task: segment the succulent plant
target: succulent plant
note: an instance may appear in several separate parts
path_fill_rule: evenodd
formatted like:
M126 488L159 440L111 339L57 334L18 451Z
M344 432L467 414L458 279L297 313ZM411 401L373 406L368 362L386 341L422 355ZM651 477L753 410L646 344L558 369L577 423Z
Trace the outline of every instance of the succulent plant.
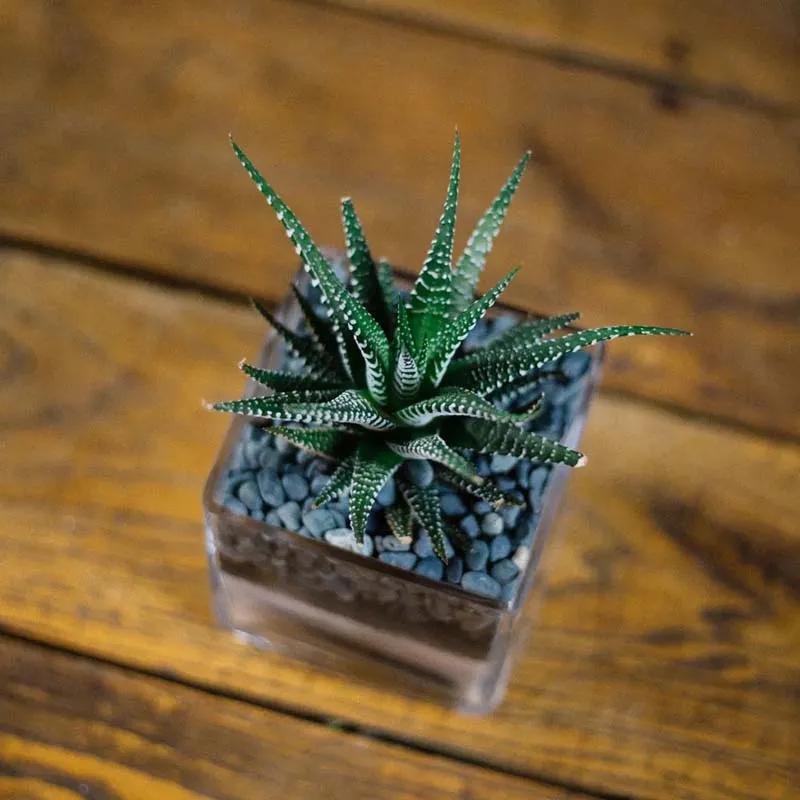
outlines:
M270 431L293 444L338 463L327 484L313 502L318 506L349 491L351 524L357 540L362 542L370 512L383 485L405 462L428 461L433 468L407 465L397 476L398 502L385 512L387 524L398 536L410 536L419 526L429 532L436 554L445 561L445 530L435 478L496 506L522 502L477 473L471 452L512 455L543 463L563 463L576 468L586 463L583 454L526 429L526 423L540 411L541 400L516 414L502 407L540 381L542 368L564 355L605 340L632 335L682 335L684 331L650 326L628 325L569 332L557 338L546 337L577 319L577 313L523 322L478 351L464 354L461 344L514 278L515 268L485 294L474 300L475 287L531 154L526 152L474 229L460 258L451 265L461 158L459 137L456 133L449 182L443 208L426 260L409 294L398 292L390 265L373 259L351 199L343 198L341 211L350 269L349 284L344 283L298 219L233 140L234 152L278 218L320 295L328 317L320 316L306 297L294 287L307 327L305 334L289 330L259 303L254 303L302 367L299 371L274 371L243 362L239 366L251 379L273 391L265 395L217 403L211 408L274 421Z

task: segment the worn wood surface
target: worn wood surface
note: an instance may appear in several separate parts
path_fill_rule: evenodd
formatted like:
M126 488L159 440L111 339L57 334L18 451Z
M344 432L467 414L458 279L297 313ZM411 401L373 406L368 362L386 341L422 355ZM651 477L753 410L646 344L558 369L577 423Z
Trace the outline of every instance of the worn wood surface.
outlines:
M227 420L200 410L198 398L228 395L240 385L234 364L243 354L255 355L263 327L247 308L7 249L0 258L0 365L0 428L3 432L0 487L3 546L0 564L0 627L146 671L299 711L338 718L456 756L594 792L639 798L789 798L800 783L796 754L800 725L800 542L795 524L800 447L684 417L635 402L602 397L594 409L585 442L591 466L575 475L560 524L561 544L552 552L552 583L535 637L517 665L506 702L488 719L468 718L319 673L237 644L210 622L199 511L199 489Z
M792 111L773 111L696 95L665 98L660 88L594 69L578 69L532 54L323 5L283 2L166 4L155 14L140 4L76 2L68 6L28 0L10 0L0 36L0 73L2 77L0 232L223 288L277 298L295 266L286 240L229 152L224 138L232 129L323 242L339 242L336 201L345 192L353 193L377 250L408 266L420 264L441 203L453 124L461 125L465 149L462 220L473 221L524 148L532 146L538 163L522 189L488 272L492 279L521 259L525 266L508 295L512 301L543 311L584 310L587 325L639 321L688 327L698 334L691 343L642 342L615 351L606 387L779 434L800 434L800 389L792 343L800 309L798 121Z
M663 81L744 101L798 107L800 91L796 75L800 74L800 5L794 0L738 0L731 2L684 0L651 0L631 3L621 0L599 3L582 0L519 0L501 4L487 0L328 0L331 4L442 29L532 51L573 65L616 70L633 78Z
M460 799L564 800L586 796L395 745L185 687L0 637L0 799L5 800L64 800L86 798L101 800L199 800L204 797L219 800L285 800L315 798L358 800Z

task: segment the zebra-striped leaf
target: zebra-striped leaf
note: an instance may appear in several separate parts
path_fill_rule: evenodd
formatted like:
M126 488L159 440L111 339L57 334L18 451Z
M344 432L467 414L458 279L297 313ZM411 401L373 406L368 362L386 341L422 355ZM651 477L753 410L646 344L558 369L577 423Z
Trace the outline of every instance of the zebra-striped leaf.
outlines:
M410 512L408 505L404 503L396 503L384 511L385 518L390 531L399 539L404 539L412 536L413 530L413 518Z
M435 555L446 564L448 560L445 545L445 529L440 507L437 490L433 486L419 487L403 480L399 482L401 491L415 519L429 534Z
M377 402L385 403L388 399L388 388L386 372L388 367L389 344L381 327L368 311L346 290L325 258L291 209L266 181L236 143L232 142L234 151L241 163L275 212L296 250L302 257L304 266L311 275L313 282L319 285L324 302L330 308L337 327L340 354L347 368L346 342L341 330L349 329L364 359L367 387ZM352 377L352 364L348 372Z
M350 487L353 474L355 461L354 457L350 457L341 462L335 470L328 481L318 495L314 499L311 504L312 509L318 508L330 501L335 499L346 492Z
M461 158L460 137L456 131L449 182L442 213L431 245L421 271L414 285L409 302L409 309L411 313L411 327L418 352L422 352L422 343L437 333L450 312L453 242L457 208Z
M531 343L554 331L561 329L580 318L580 312L571 312L565 314L543 318L526 322L513 326L485 346L484 350L498 350L513 345L517 342L523 340Z
M496 509L506 505L524 506L524 501L518 497L502 491L493 483L486 478L480 483L469 480L458 474L444 467L438 467L436 473L438 478L457 489L467 492L488 503Z
M439 385L447 368L460 345L477 323L494 304L513 279L519 270L515 268L496 284L492 289L477 300L439 331L431 349L431 354L428 360L428 368L427 377L430 384L435 387Z
M350 198L343 198L341 212L347 253L351 266L350 287L355 297L372 315L380 324L383 330L388 334L391 329L390 307L387 307L377 269L369 249L360 221Z
M485 482L483 478L477 473L473 464L459 453L451 448L438 434L434 433L404 442L387 442L388 447L396 453L407 459L421 459L430 460L446 466L454 472L469 480L479 484Z
M340 459L344 453L352 450L357 438L350 432L334 428L298 428L276 425L268 429L270 433L285 439L301 449L329 459Z
M359 543L363 542L369 514L375 503L377 496L384 484L402 462L402 457L393 452L383 444L367 438L360 441L356 454L350 496L350 515L352 528Z
M345 388L340 382L332 379L283 371L266 370L243 361L238 365L242 371L262 386L273 389L279 392L301 390L336 390L340 391Z
M395 412L393 417L398 424L413 427L423 427L439 417L473 417L491 420L506 420L520 422L527 420L527 415L515 415L497 408L489 402L470 390L451 387L442 390L435 396L412 404Z
M564 463L573 467L582 467L586 462L586 457L579 452L538 434L527 431L507 422L497 422L471 419L465 421L459 426L447 426L443 433L447 441L454 447L462 447L480 452L521 457L542 463Z
M451 314L457 314L465 310L473 299L479 278L485 264L486 258L501 227L512 198L517 188L530 157L529 151L521 159L506 182L469 237L467 244L453 271L451 297Z
M394 405L402 405L415 398L419 390L421 379L421 374L416 358L416 350L412 338L407 312L403 304L398 304L397 311L396 333L394 341L394 355L392 365L392 374L391 395Z
M330 425L335 424L353 424L372 430L389 430L395 427L395 423L384 415L365 394L362 390L346 390L331 398L316 402L297 402L292 398L288 402L281 396L254 397L212 404L212 409L221 411L289 422Z
M560 357L596 343L622 337L638 335L655 335L676 336L688 335L686 331L651 326L623 325L581 331L551 340L541 340L535 337L533 341L521 340L499 350L488 349L452 362L445 375L443 384L471 389L479 395L485 395L520 379L543 366L554 361Z

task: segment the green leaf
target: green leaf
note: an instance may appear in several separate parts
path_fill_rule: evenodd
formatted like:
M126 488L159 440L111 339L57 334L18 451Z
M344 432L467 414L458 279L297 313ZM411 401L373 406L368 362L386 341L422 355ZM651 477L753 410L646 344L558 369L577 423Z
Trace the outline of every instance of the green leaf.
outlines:
M352 377L352 365L348 364L346 342L340 332L344 329L349 329L361 353L365 363L367 386L373 397L382 404L388 401L388 388L386 374L388 368L389 346L386 336L377 321L346 290L325 258L293 212L265 180L236 143L232 142L234 152L273 210L302 259L305 267L312 277L312 282L319 285L324 302L332 312L332 317L339 332L337 336L341 356L348 373Z
M381 443L368 439L363 439L358 446L351 486L350 501L350 516L352 528L359 543L363 542L369 513L374 506L377 496L385 483L404 460Z
M393 345L394 353L392 368L391 398L394 405L401 405L415 398L420 388L421 376L416 357L416 350L412 338L407 312L402 304L397 305L397 314L396 333Z
M448 388L441 391L435 396L412 404L395 412L393 416L398 423L413 427L423 427L436 418L446 416L474 417L491 420L513 420L519 423L527 419L526 415L515 415L497 408L472 391L455 388Z
M396 503L384 511L386 522L391 532L399 539L404 539L412 536L413 530L413 519L407 504Z
M573 467L583 466L586 462L585 456L581 453L552 440L535 433L529 432L507 422L496 422L469 419L457 428L452 426L443 431L448 442L454 447L464 447L479 452L522 457L542 463L564 463Z
M355 297L380 324L384 331L388 333L391 329L390 307L385 304L383 292L376 267L367 244L360 221L350 198L343 198L341 210L347 252L351 267L350 287Z
M211 407L215 410L289 422L330 425L335 424L352 424L373 430L388 430L394 428L395 424L383 414L361 390L346 390L332 398L321 402L287 402L280 397L273 396L245 398L238 400L216 403Z
M511 271L488 292L472 303L452 321L439 331L433 344L428 362L428 371L427 376L431 386L438 386L442 379L447 368L460 345L477 323L493 305L518 272L518 268Z
M262 386L268 387L280 392L300 390L341 390L346 387L340 382L332 379L283 371L277 371L262 369L243 361L238 365L242 371Z
M329 319L323 319L315 312L307 298L293 283L292 290L301 310L312 337L320 350L328 354L338 353L338 345L334 328ZM343 374L347 374L342 364Z
M436 473L438 478L456 488L469 493L488 503L496 509L506 505L524 506L524 501L513 495L504 492L488 479L484 479L481 484L467 479L462 476L444 467L438 467Z
M332 357L326 352L310 337L303 337L287 328L259 301L252 299L252 304L259 313L273 328L279 336L283 339L290 354L294 357L302 359L307 367L316 375L332 376L337 373L337 367Z
M445 530L439 503L438 492L434 486L422 487L415 486L404 480L398 481L402 493L414 517L422 527L426 529L431 539L434 552L439 559L446 564L448 560L446 555L445 542Z
M422 352L422 343L427 339L436 335L450 311L453 243L457 208L461 158L460 137L456 131L448 188L441 216L431 245L421 271L414 285L409 302L409 309L411 313L411 327L418 352Z
M326 458L340 459L345 452L352 448L356 438L351 433L335 428L298 428L283 426L273 426L268 429L271 434L285 439L296 446L304 450Z
M326 484L311 504L312 509L318 508L346 492L350 486L354 469L355 458L351 457L341 462L335 470Z
M557 339L527 341L523 339L500 350L487 349L451 363L443 380L443 384L471 389L482 396L516 381L562 356L599 342L634 335L658 335L673 336L690 334L681 330L649 326L623 325L588 330L572 333Z
M447 444L438 434L434 433L404 442L387 442L387 446L393 451L407 459L430 460L445 465L456 473L478 484L483 483L484 479L476 472L472 463L459 453L451 448Z
M570 313L533 320L516 325L507 330L497 338L487 344L485 349L490 350L501 349L514 344L523 339L530 342L540 339L552 332L568 326L572 322L578 320L580 316L580 312L570 312Z
M531 153L527 152L518 163L510 176L471 234L464 251L456 265L452 276L451 313L456 314L462 312L473 299L479 278L485 264L486 258L501 227L512 198L517 188Z

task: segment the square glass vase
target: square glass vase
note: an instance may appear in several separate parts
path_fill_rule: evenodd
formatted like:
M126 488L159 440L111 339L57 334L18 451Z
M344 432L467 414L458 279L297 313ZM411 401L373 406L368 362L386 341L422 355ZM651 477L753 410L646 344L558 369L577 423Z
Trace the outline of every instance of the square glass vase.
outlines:
M203 498L207 550L214 612L219 623L250 644L275 651L341 677L413 698L427 700L473 714L489 713L501 700L508 682L513 656L527 639L545 583L541 565L542 552L548 543L570 468L555 464L546 485L527 563L518 581L518 589L510 601L482 597L453 584L434 580L390 565L372 556L364 556L237 513L223 505L221 481L250 420L235 416L206 483ZM602 345L592 348L589 370L581 385L562 442L577 448L591 399L598 382L603 353ZM282 342L273 333L266 337L260 365L278 369L285 355ZM294 329L302 318L296 299L288 297L277 316L285 324ZM507 306L497 306L497 312L522 313ZM250 382L246 394L265 392ZM299 274L300 289L306 285L305 275Z

